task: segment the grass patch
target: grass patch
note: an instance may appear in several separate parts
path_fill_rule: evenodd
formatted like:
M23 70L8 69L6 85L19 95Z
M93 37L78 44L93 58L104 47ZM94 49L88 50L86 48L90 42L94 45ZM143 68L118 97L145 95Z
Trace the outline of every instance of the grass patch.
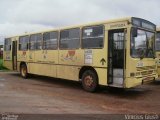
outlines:
M7 70L3 65L3 59L0 58L0 70Z

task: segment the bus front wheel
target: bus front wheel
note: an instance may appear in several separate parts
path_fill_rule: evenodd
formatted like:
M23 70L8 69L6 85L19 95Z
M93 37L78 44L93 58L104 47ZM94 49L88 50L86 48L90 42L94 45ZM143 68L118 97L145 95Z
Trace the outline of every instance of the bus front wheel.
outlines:
M82 76L82 86L85 91L90 92L95 92L98 86L98 78L96 74L96 73L91 70L88 70L84 72Z
M22 77L26 79L28 76L27 66L24 64L22 64L20 68L20 72Z

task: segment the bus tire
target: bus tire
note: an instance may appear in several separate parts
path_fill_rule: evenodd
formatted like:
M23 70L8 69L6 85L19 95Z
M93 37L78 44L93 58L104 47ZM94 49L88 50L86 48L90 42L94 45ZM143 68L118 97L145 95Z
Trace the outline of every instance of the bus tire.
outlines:
M96 74L96 73L91 70L87 70L83 73L82 78L82 86L85 91L90 92L95 92L97 90L98 86L98 78Z
M27 66L24 64L22 64L20 68L20 73L23 78L27 79L28 75Z

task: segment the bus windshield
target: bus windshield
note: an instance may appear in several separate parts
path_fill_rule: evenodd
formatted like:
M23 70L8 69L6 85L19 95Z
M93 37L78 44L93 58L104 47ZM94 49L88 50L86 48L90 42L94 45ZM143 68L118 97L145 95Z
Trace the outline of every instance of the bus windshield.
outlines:
M135 32L132 28L131 43L131 56L135 58L154 58L154 47L155 33L151 32L145 30L137 29L136 34L133 32Z
M158 32L156 37L156 41L155 48L156 46L156 51L160 51L160 32Z

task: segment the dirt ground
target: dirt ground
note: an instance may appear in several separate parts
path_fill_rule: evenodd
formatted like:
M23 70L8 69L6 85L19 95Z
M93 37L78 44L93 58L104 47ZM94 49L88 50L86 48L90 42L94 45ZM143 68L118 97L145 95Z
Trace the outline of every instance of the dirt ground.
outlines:
M114 88L101 87L97 93L89 93L84 91L81 87L80 83L76 82L57 79L45 77L37 76L33 76L26 80L20 77L19 73L13 72L0 72L0 113L8 112L22 114L20 113L27 114L125 114L137 114L135 113L144 114L148 113L153 114L160 114L160 81L146 85L144 85L131 89L123 90L125 89L112 89Z

